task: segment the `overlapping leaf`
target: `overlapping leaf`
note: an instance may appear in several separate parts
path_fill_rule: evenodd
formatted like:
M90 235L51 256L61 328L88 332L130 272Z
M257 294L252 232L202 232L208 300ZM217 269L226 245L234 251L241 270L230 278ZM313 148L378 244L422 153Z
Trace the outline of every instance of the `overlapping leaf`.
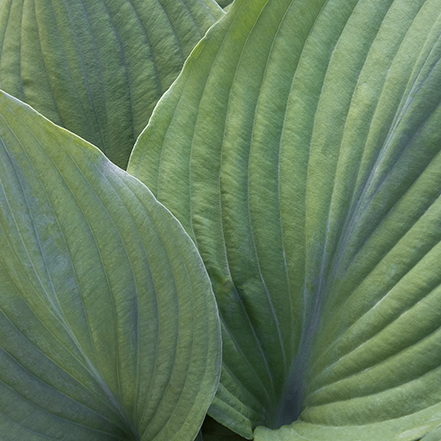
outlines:
M0 3L0 84L2 89L31 105L54 122L67 128L99 147L114 162L124 168L135 140L146 124L157 101L178 75L185 59L206 31L224 13L214 0L72 0L57 2L46 0L5 0Z
M174 217L156 201L146 187L113 164L97 149L69 132L54 125L25 105L2 92L0 98L0 436L3 441L63 440L67 441L124 440L194 440L216 389L220 367L220 332L215 303L208 277L195 247Z
M223 329L224 353L221 384L209 414L244 437L252 438L255 426L264 425L255 432L256 440L365 440L417 439L439 424L441 416L441 360L439 348L441 309L441 234L441 156L441 87L441 2L437 0L236 0L229 14L212 28L191 55L179 79L161 100L145 132L140 136L129 164L129 171L147 184L157 197L177 216L197 244L211 278L220 309ZM292 425L278 431L270 430L295 421Z

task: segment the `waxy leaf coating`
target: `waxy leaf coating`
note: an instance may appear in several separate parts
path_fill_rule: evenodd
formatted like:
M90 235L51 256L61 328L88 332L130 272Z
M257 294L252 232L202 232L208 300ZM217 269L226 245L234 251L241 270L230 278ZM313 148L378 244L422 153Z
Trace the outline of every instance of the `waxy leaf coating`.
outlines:
M225 14L214 0L70 0L62 1L40 0L5 0L0 3L0 88L26 102L52 121L70 130L98 147L117 165L125 168L135 140L147 123L155 104L176 78L186 58L211 25Z
M97 148L45 119L28 106L1 91L0 105L0 438L5 441L62 440L66 441L181 440L193 441L214 395L219 378L221 344L217 309L207 274L195 247L176 219L152 195L144 185L110 162Z
M439 349L441 314L441 155L441 0L236 0L227 15L213 26L191 54L179 78L160 101L146 130L139 136L127 170L142 180L182 223L196 243L207 268L219 306L223 332L223 366L221 382L209 415L242 436L260 441L323 440L415 440L441 424L441 353Z

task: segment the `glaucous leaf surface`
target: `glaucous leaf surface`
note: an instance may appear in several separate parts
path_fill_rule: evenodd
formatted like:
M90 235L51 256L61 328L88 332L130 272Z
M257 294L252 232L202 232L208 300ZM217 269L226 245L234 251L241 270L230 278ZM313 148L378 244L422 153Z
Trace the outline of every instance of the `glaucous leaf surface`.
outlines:
M441 423L441 288L441 198L441 87L441 0L236 0L224 19L211 28L189 58L179 78L158 105L149 124L138 140L127 169L150 187L155 195L177 216L196 243L210 275L219 306L223 332L223 366L221 383L209 414L244 437L261 441L316 440L415 440Z
M126 166L130 152L137 137L145 126L157 101L179 74L185 59L210 26L224 13L214 0L70 0L54 2L50 0L2 0L0 6L0 88L29 104L55 123L67 128L97 146L114 162L122 167Z
M0 100L0 430L2 441L62 440L67 441L194 440L215 392L220 372L220 332L216 306L208 277L196 248L175 218L156 200L145 186L109 161L97 148L45 119L28 106L1 91Z

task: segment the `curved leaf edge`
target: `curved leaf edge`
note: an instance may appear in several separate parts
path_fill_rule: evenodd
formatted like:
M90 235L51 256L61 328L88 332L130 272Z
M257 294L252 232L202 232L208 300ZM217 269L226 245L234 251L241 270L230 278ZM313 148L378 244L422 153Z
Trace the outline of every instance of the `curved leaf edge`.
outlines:
M147 186L134 176L131 175L108 159L99 148L67 129L56 124L26 103L15 97L0 89L0 100L10 102L12 107L22 108L26 112L42 120L42 125L59 131L67 136L75 138L93 159L100 161L104 161L117 173L123 175L125 180L132 180L135 186L139 186L148 194L149 202L156 206L157 209L166 212L175 228L180 230L185 241L191 243L193 256L198 257L200 268L204 271L207 280L209 280L207 272L197 249L192 239L187 233L177 218L160 202L156 198ZM189 427L186 423L177 434L171 439L175 440L182 439L183 434L188 439L193 439L199 432L208 408L212 401L216 393L220 378L221 373L222 341L220 330L220 323L219 312L212 289L207 293L211 299L211 304L214 315L214 321L217 332L211 340L216 341L217 347L216 360L211 360L210 364L217 365L215 383L209 399L205 398L205 402L204 409L200 408L197 412L200 423L198 427L193 424L193 435L189 431ZM32 432L36 439L42 438L47 439L45 435Z

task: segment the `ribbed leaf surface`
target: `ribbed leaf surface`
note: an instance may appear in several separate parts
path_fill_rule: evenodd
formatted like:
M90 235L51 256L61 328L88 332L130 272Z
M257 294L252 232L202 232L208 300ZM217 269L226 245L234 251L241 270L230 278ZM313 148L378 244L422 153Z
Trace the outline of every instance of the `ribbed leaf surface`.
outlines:
M130 152L137 137L145 126L157 101L178 75L185 59L206 31L224 13L214 0L70 0L55 2L48 0L5 0L0 3L0 86L4 90L29 104L54 122L67 128L99 147L112 161L122 167L126 166Z
M66 441L181 440L193 441L216 389L220 370L220 332L215 303L208 277L195 247L174 217L156 201L146 187L113 164L97 149L69 132L54 125L25 105L2 92L0 100L0 438L4 441L62 440Z
M251 438L255 427L261 425L274 429L298 419L291 427L278 432L257 428L257 440L367 440L416 439L441 422L441 353L439 349L441 313L441 202L439 198L441 185L441 87L441 1L433 0L236 0L227 16L211 29L194 51L177 82L159 103L151 122L136 144L128 170L144 181L181 222L195 240L210 275L221 313L224 340L222 380L209 414L243 436Z

